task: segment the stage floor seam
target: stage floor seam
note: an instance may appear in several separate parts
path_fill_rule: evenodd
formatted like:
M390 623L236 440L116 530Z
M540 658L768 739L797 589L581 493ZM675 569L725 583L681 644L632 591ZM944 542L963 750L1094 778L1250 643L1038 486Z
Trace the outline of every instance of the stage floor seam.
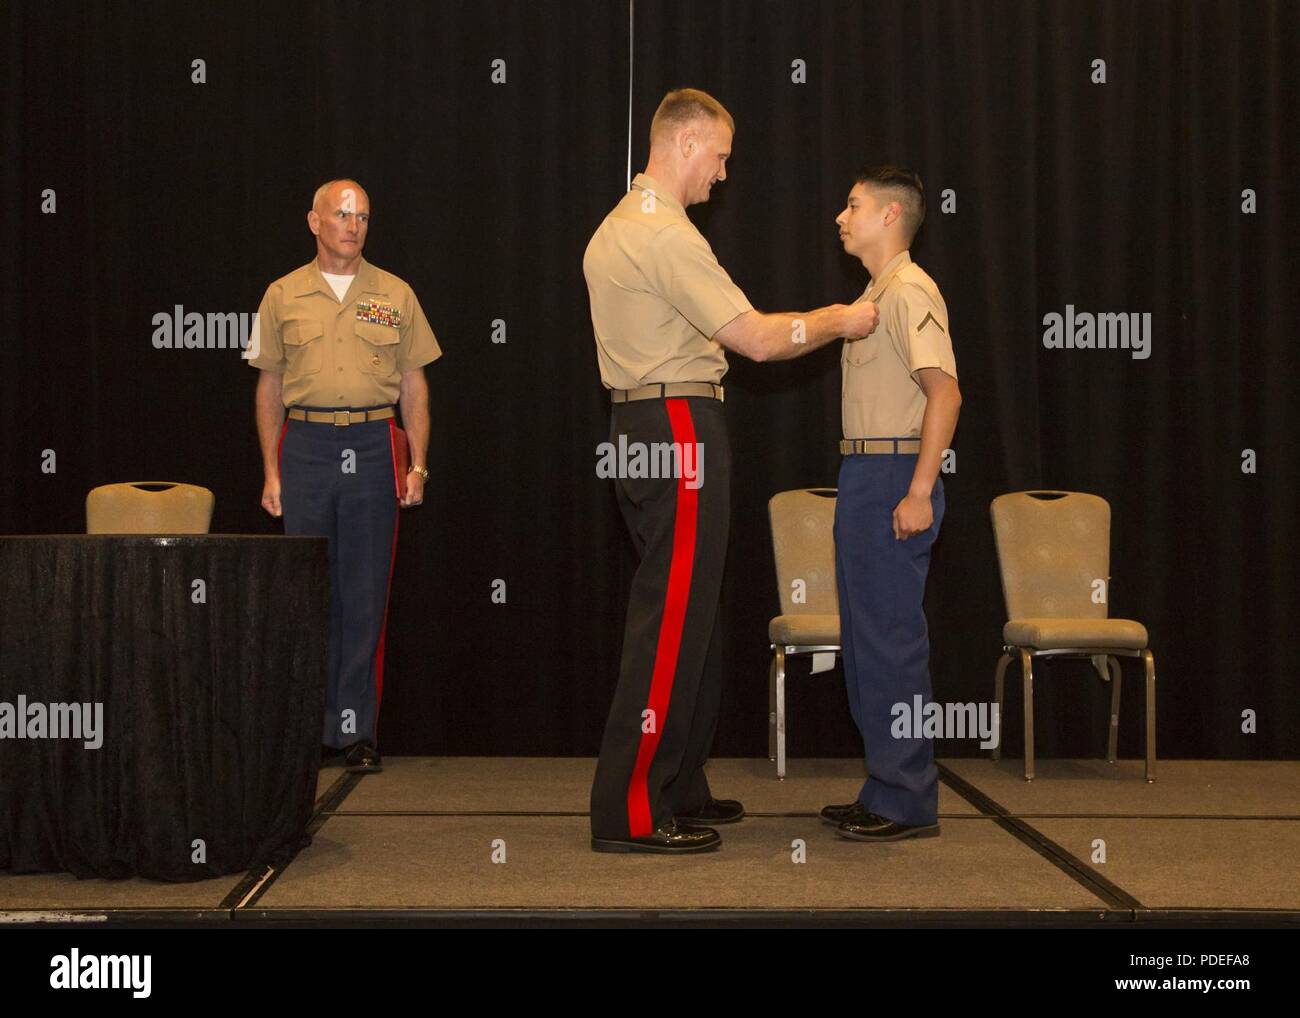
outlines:
M983 814L995 820L1015 837L1100 899L1109 908L1140 910L1145 908L1137 898L1103 876L1085 862L1023 820L1012 816L1006 808L942 764L936 764L940 780Z
M254 906L301 853L302 847L282 867L254 866L222 901L219 908L229 910L232 916L240 910ZM333 809L342 803L360 783L362 775L345 771L326 791L315 800L314 810L306 829L308 843L333 814Z
M1106 813L1069 812L1055 813L1020 813L1009 811L1004 815L1014 819L1102 819L1180 821L1247 822L1300 822L1300 815L1194 814ZM323 811L322 815L333 817L387 816L400 817L421 816L436 817L586 817L590 815L588 811L434 810L342 810ZM816 819L818 813L801 811L797 812L746 811L744 819ZM997 819L994 815L940 812L937 817L942 820L986 820Z
M1156 907L1137 910L1100 908L1025 909L1012 907L1001 909L865 907L753 908L706 907L692 910L660 908L494 907L479 909L388 906L383 908L289 907L285 908L199 909L166 908L32 909L0 911L0 928L127 928L138 926L155 929L260 927L264 928L327 927L331 928L518 927L662 926L676 928L707 926L835 927L909 929L971 928L1170 929L1300 929L1300 910L1216 908Z
M488 811L454 810L336 810L321 815L332 817L355 817L378 816L401 817L475 817L548 818L570 818L589 817L590 813L586 811ZM743 819L817 819L819 814L808 812L746 812ZM994 817L961 813L940 813L938 818L950 820L990 820Z

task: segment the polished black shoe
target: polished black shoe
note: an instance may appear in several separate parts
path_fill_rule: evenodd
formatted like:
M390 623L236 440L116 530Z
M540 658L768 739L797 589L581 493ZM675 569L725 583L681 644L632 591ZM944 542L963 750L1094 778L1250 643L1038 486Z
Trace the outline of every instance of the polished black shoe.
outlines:
M375 747L365 742L358 742L348 747L344 752L344 759L347 771L357 773L371 773L383 771L381 758Z
M322 744L320 761L322 766L339 762L343 754L343 750L338 748Z
M870 815L861 802L855 801L851 803L840 805L830 805L823 808L819 815L823 822L836 826L851 821L861 821Z
M679 814L674 817L675 822L682 826L694 828L705 827L714 824L724 824L737 822L745 816L743 804L736 800L720 800L711 798L701 809L690 814Z
M711 850L720 846L721 838L717 832L709 828L689 829L680 828L675 821L661 826L648 836L624 840L591 837L592 851L611 853L643 852L661 854L684 854Z
M914 826L909 826L869 812L864 812L864 817L841 823L836 830L839 835L849 839L870 842L889 842L912 838L937 837L940 833L939 824Z

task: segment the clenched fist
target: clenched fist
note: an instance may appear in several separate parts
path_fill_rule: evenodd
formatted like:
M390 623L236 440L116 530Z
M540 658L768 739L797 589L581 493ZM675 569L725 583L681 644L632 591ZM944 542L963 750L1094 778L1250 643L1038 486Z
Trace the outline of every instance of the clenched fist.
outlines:
M852 340L866 337L876 328L879 318L879 310L876 302L864 301L847 307L844 312L844 338Z
M262 508L272 516L278 518L282 516L281 497L281 485L279 477L269 477L265 479L261 503Z

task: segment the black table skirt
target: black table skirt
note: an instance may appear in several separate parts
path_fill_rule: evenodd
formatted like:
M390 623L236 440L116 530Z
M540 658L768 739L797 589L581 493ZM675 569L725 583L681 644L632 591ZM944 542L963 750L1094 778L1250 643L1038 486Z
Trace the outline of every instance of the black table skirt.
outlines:
M148 537L93 535L0 537L0 868L20 873L65 870L84 878L140 876L169 881L197 880L247 869L256 863L281 864L306 844L318 773L329 618L329 571L324 538L227 536ZM31 704L86 704L103 706L99 748L86 748L86 738L16 738L16 725L29 735L41 710ZM25 717L16 717L22 696L28 705ZM198 599L196 580L203 580L205 602Z

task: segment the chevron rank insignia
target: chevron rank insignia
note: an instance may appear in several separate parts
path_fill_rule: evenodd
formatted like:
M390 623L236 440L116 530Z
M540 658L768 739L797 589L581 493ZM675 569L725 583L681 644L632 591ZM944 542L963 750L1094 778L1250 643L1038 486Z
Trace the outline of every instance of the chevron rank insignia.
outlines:
M917 326L916 331L919 332L928 323L932 323L942 331L946 333L943 328L933 316L931 312L927 312L926 316L922 320Z
M359 300L356 306L356 320L396 327L400 327L401 317L400 309L387 302L371 300Z

